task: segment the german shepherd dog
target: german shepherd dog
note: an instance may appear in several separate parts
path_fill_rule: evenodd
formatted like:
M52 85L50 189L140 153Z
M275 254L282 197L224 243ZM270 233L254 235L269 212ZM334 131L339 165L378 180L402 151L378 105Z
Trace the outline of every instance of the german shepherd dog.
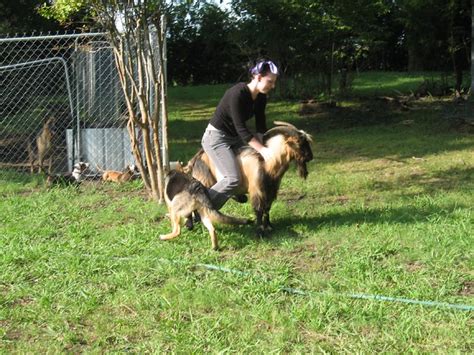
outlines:
M189 217L193 211L197 211L201 217L201 221L208 230L210 235L213 250L218 250L218 241L216 232L212 222L238 225L251 224L252 220L238 218L225 215L214 209L211 202L206 188L199 181L180 171L173 170L165 177L165 200L168 208L172 226L171 233L164 235L160 235L160 240L167 240L172 239L180 235L181 228L180 223L182 218Z
M45 161L47 160L48 169L48 173L51 173L52 165L52 153L53 147L52 143L54 135L53 130L53 125L55 121L55 117L49 117L45 122L41 130L35 139L36 146L36 150L35 152L30 142L28 142L27 147L30 165L31 174L35 169L35 163L37 163L39 173L43 172Z

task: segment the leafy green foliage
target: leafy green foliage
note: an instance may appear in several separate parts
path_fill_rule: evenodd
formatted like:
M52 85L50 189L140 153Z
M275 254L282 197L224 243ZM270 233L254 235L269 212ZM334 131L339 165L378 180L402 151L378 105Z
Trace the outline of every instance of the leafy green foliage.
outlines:
M92 0L54 0L51 5L44 4L39 10L40 14L47 18L52 18L57 20L61 22L65 22L78 12L86 7L90 7Z
M4 1L0 2L0 33L4 34L25 33L33 31L46 31L60 29L56 21L50 21L41 16L37 13L37 9L43 4L43 0L24 0L22 1Z

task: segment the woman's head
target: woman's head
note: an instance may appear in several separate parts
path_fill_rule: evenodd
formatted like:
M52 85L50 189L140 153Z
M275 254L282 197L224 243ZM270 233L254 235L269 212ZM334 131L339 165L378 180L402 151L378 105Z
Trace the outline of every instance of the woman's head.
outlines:
M250 73L252 77L252 82L256 84L256 89L261 93L266 94L275 87L276 82L279 72L277 67L272 61L268 60L264 60L257 62L257 64L250 69Z
M260 75L264 76L270 73L277 75L279 74L278 68L277 67L272 61L268 60L262 60L257 62L257 64L250 69L250 74L253 76L260 74Z

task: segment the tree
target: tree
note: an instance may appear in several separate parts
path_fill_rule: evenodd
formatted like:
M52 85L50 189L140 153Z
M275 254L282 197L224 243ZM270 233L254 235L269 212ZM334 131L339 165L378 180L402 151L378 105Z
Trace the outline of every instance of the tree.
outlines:
M173 63L169 67L168 76L171 82L182 84L207 84L227 82L232 82L238 79L242 69L239 63L241 59L240 49L233 40L232 35L236 30L234 20L230 18L229 13L221 9L213 3L207 3L203 1L182 2L173 6L170 11L168 25L169 31L167 43L168 54Z
M474 2L472 2L471 9L471 73L470 71L471 77L471 84L470 93L471 97L474 97Z
M25 0L21 1L15 0L2 0L0 3L0 33L15 33L20 32L43 31L55 30L59 28L59 24L55 21L49 20L39 15L36 10L44 2L40 0Z
M283 95L293 94L295 98L317 95L322 92L331 93L334 73L339 70L351 68L364 56L385 41L384 36L386 25L379 20L388 11L384 0L297 0L232 0L232 7L238 18L239 37L238 42L250 58L268 56L277 60L282 68L283 74L280 81L280 89Z
M470 0L450 0L448 4L448 22L449 36L448 40L449 50L451 57L453 69L456 78L455 89L456 94L460 93L462 88L463 74L463 70L468 69L469 55L469 48L470 36L469 32L470 28Z
M163 198L164 173L163 166L168 164L167 158L161 151L160 140L161 139L167 153L167 122L165 76L164 70L165 54L163 45L166 27L163 20L166 9L165 0L57 0L51 5L43 8L43 14L64 21L73 14L85 9L96 17L109 34L115 57L116 64L125 98L128 113L127 126L131 142L132 150L146 188L152 198L161 202ZM143 143L143 152L140 146L140 136ZM160 123L162 131L162 138L159 133Z

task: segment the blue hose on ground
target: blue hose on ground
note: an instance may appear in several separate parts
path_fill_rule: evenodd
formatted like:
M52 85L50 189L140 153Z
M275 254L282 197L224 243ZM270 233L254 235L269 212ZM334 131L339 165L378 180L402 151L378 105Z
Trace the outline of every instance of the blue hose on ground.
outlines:
M474 306L462 304L452 304L443 302L429 301L394 297L378 295L355 293L332 293L322 292L304 291L304 290L287 287L282 287L281 290L292 294L307 296L317 295L328 296L338 296L356 299L360 299L378 301L395 302L409 304L413 304L432 307L446 308L467 311L474 311ZM249 273L238 270L231 269L219 266L208 264L196 264L196 266L204 268L208 270L225 272L226 273L232 273L241 276L249 276Z

